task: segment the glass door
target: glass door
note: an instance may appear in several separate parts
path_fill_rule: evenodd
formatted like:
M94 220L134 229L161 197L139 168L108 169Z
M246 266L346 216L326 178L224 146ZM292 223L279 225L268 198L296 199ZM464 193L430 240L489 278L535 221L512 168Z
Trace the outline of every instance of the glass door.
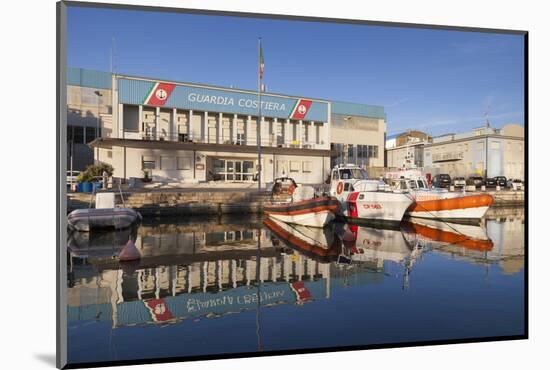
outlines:
M242 161L236 161L235 164L235 181L241 181L243 180L242 167Z
M254 179L254 161L252 160L246 160L242 161L242 177L243 181L253 181Z
M226 160L226 176L225 181L234 181L235 179L235 167L236 161L232 160Z
M218 181L224 181L228 182L235 181L254 181L255 169L255 161L251 160L227 159L215 159L213 162L213 180Z

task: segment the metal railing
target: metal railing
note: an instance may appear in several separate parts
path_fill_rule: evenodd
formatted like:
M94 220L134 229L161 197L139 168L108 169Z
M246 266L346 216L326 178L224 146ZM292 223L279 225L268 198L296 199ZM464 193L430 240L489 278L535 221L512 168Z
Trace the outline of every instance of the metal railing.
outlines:
M211 144L245 145L252 146L257 145L256 137L244 137L240 134L236 137L229 137L221 134L216 137L205 138L199 137L184 133L173 133L173 134L161 132L133 132L125 131L123 138L127 139L142 140L147 141L192 143ZM264 146L286 148L321 149L330 149L322 140L320 143L308 141L288 140L283 140L279 137L269 134L267 138L263 135L261 139L261 145Z

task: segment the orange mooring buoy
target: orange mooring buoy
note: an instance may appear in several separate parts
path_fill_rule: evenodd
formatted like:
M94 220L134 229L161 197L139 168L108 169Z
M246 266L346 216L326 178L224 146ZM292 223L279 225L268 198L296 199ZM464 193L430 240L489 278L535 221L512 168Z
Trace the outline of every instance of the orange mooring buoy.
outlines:
M131 238L130 238L119 254L119 261L122 262L133 261L141 259L141 255Z

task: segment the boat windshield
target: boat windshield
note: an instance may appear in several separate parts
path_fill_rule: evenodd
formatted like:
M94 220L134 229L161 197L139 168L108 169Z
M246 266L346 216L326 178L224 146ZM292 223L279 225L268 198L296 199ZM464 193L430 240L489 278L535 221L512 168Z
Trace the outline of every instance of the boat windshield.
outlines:
M347 168L345 169L341 169L340 172L340 179L368 179L368 176L366 171L362 169L354 168Z

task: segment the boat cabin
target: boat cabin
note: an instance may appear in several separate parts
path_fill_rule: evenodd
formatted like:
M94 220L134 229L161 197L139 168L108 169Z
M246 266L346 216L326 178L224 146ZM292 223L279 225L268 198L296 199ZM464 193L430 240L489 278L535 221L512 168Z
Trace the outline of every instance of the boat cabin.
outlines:
M367 171L357 166L353 165L347 165L342 167L335 167L332 172L331 176L331 180L349 180L353 179L360 180L364 180L368 179Z
M402 171L390 172L386 173L386 177L390 185L393 189L406 191L409 190L430 190L427 179L419 170L406 170Z
M285 194L292 195L297 187L298 186L294 179L289 177L281 177L275 179L273 186L271 190L272 194L275 195Z

